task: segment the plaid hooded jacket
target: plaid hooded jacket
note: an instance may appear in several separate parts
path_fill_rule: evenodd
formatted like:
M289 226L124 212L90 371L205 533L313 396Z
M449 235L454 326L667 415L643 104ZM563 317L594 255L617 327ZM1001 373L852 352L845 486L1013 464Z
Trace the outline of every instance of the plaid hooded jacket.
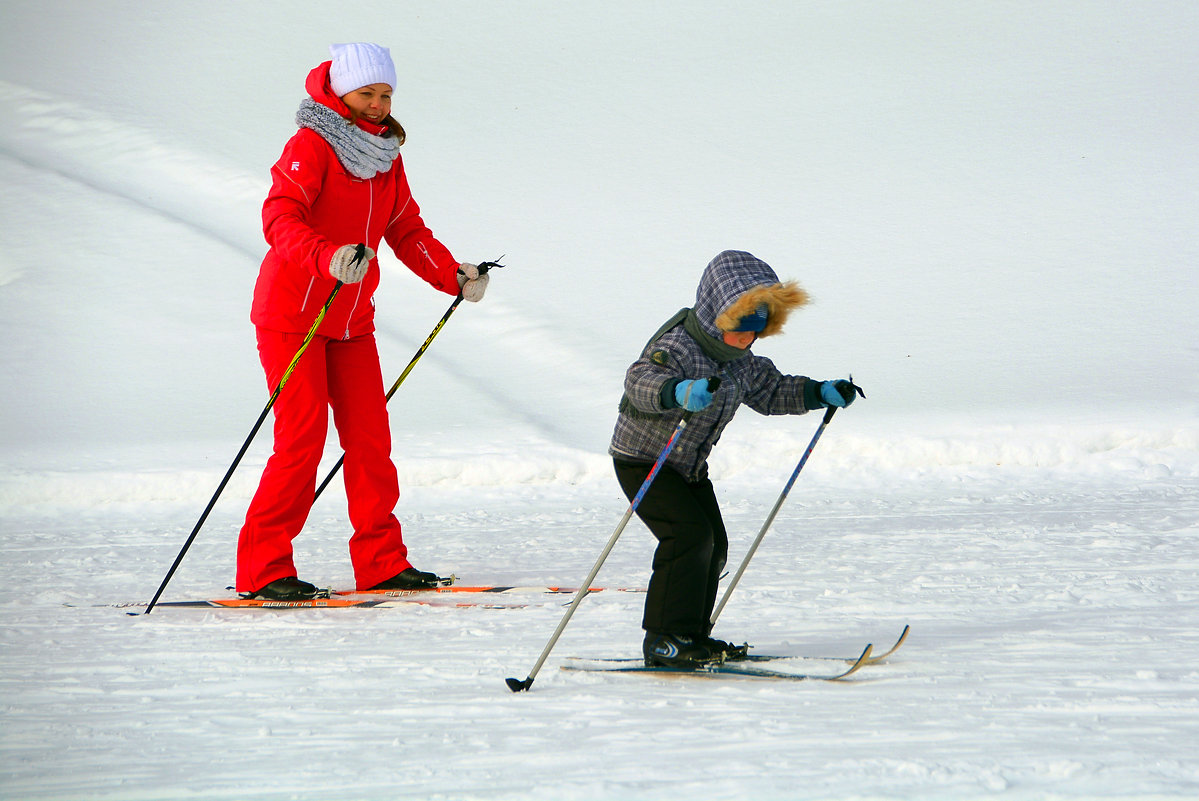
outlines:
M693 482L705 475L708 456L742 403L763 415L800 414L819 407L812 390L819 384L803 376L782 375L770 359L752 354L750 350L736 351L721 341L723 330L732 330L743 315L751 313L763 302L769 308L767 326L759 336L777 334L790 311L805 304L808 296L792 282L783 285L768 264L742 251L722 251L707 265L698 286L694 306L675 315L677 323L657 333L626 372L624 394L609 451L614 458L652 463L657 459L685 411L674 404L673 387L681 380L719 376L722 382L710 406L694 414L680 436L666 464Z

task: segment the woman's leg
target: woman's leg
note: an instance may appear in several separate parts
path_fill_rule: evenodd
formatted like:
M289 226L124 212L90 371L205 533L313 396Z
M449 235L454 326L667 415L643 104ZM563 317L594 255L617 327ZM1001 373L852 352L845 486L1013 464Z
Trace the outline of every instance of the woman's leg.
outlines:
M329 340L315 336L274 403L274 451L268 460L238 539L236 589L240 592L253 592L280 578L297 575L292 555L292 541L303 528L314 498L317 472L327 433L328 401L326 386L325 347ZM302 344L304 336L259 329L257 333L260 358L265 370L269 389L273 391Z
M341 446L345 454L344 477L350 519L353 531L349 547L357 587L363 589L373 587L410 567L400 525L393 512L399 500L398 476L391 455L391 436L376 341L373 334L331 343L329 347L328 370L329 394Z

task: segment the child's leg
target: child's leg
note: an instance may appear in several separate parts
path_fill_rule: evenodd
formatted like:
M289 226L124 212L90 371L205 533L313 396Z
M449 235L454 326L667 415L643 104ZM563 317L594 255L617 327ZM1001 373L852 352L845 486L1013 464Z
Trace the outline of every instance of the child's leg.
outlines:
M717 531L728 550L723 527L718 515L714 526L709 514L714 498L708 499L702 487L689 483L677 472L669 468L662 468L635 511L658 541L645 604L643 628L648 631L703 637L707 635L713 592L710 588ZM650 469L650 465L616 461L617 479L627 497L632 498L638 492Z

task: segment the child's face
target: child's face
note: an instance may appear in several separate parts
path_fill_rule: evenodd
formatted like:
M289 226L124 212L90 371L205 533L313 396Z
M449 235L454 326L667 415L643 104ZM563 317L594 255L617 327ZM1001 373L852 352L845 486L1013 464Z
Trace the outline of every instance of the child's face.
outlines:
M757 337L757 332L729 332L727 331L723 333L723 341L729 345L741 349L747 349L753 344Z

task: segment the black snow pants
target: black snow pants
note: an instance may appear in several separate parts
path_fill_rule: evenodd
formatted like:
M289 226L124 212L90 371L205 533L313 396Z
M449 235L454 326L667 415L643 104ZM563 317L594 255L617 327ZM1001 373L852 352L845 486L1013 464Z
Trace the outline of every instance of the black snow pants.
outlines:
M720 576L726 563L728 547L727 535L713 487L705 472L697 482L689 482L676 471L664 465L635 511L658 541L653 560L642 625L646 631L706 637L710 632L710 616L715 604ZM622 489L631 502L645 480L653 464L614 459L615 473Z

